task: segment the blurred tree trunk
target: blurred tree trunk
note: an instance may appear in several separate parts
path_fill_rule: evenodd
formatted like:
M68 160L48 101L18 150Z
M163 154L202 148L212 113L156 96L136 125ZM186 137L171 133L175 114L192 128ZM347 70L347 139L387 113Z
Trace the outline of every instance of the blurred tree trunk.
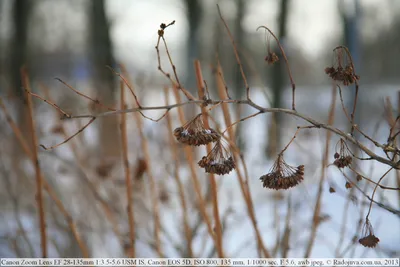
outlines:
M277 151L281 144L281 137L282 117L280 113L271 113L271 121L268 127L269 137L266 152L267 157L272 157L276 155ZM284 89L285 84L284 79L284 64L282 56L278 62L272 66L272 72L271 79L272 77L273 100L273 107L277 108L282 106L282 96ZM281 0L280 4L279 19L278 39L284 44L284 40L286 36L287 32L287 27L289 4L289 0ZM275 42L271 36L271 46Z
M244 16L246 11L245 8L245 0L236 0L236 4L237 12L235 20L235 24L234 31L235 41L239 54L241 54L240 51L244 49L245 44L244 39L245 41L244 31L242 25ZM233 72L234 72L232 76L234 80L233 95L233 99L241 99L244 94L245 96L245 87L243 79L241 74L240 69L238 64L233 64ZM243 124L238 124L236 132L236 144L240 150L245 150L245 143L242 137ZM242 65L246 62L242 60ZM242 112L238 112L240 117L241 113Z
M197 90L196 85L195 73L193 65L194 60L199 57L199 53L200 35L200 24L202 16L202 9L201 4L199 0L185 0L187 11L187 17L189 25L189 31L187 43L187 54L186 71L187 69L186 78L186 86L192 93L196 94Z
M23 65L27 64L27 47L28 25L33 4L33 1L27 0L14 0L12 17L14 28L14 35L12 40L10 57L9 61L11 66L11 74L10 87L12 91L10 95L13 97L16 109L17 123L23 134L25 139L32 149L32 144L30 136L30 131L27 123L27 108L25 96L22 86L21 74L20 70ZM18 142L14 137L15 143L15 148L13 156L15 157L13 161L16 164L20 161L21 157L25 157L24 153L20 147ZM20 169L16 166L13 166L18 169Z
M94 84L99 101L109 107L114 107L116 102L115 75L105 67L108 65L113 67L115 64L112 51L112 43L109 32L109 24L107 20L105 9L105 0L92 0L90 3L90 40L89 47L92 65ZM99 123L99 143L101 158L113 158L120 157L120 151L118 125L118 119L113 116L100 118Z

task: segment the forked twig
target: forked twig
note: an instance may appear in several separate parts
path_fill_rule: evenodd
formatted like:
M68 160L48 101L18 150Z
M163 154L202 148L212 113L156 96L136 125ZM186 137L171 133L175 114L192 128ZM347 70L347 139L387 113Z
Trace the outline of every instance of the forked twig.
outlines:
M73 138L79 134L87 128L96 118L97 117L92 117L92 119L85 125L74 134L66 139L60 143L49 147L44 146L46 145L40 144L40 148L41 147L46 150L51 150L60 146L66 143Z
M56 77L55 79L62 83L66 86L71 90L77 94L91 101L97 105L101 106L111 111L116 111L116 109L109 107L108 107L101 103L98 99L94 99L80 92L67 83L61 79Z

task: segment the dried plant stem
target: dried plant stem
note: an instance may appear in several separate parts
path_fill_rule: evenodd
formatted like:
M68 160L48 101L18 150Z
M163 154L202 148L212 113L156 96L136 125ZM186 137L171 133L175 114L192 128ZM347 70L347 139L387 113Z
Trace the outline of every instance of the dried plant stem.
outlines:
M237 124L246 120L257 116L258 115L264 113L260 111L258 112L253 114L245 117L229 125L222 133L223 134L232 127Z
M318 187L318 191L316 200L314 210L312 221L311 231L310 235L304 256L304 258L309 258L315 241L318 225L319 227L318 219L321 209L321 199L323 191L323 187L326 176L325 171L326 173L326 166L328 165L329 149L330 138L332 133L328 131L326 136L325 149L324 155L322 161L321 174ZM329 111L328 120L328 125L333 125L334 121L336 98L336 87L333 83L332 94L332 99Z
M285 147L285 148L279 153L282 154L287 150L290 145L295 139L297 136L297 134L301 131L299 130L305 129L316 128L316 126L298 126L296 131L294 135Z
M374 196L378 187L378 186L382 180L393 168L389 168L381 177L378 182L378 183L375 187L372 194L370 204L367 215L366 216L366 220L368 220L372 207L372 203L373 203Z
M264 26L260 26L256 29L258 30L261 28L263 28L269 32L273 37L275 39L284 59L286 64L287 70L291 84L292 88L292 110L295 110L295 87L296 87L293 79L290 67L289 62L287 58L284 50L279 40L276 36L268 27Z
M77 243L81 250L83 257L89 258L88 250L77 230L76 225L73 220L71 215L68 212L62 202L57 196L53 189L48 183L42 176L43 187L49 195L66 219L68 224L75 239ZM20 129L11 118L8 111L2 102L0 97L0 106L6 115L7 120L17 139L19 143L23 149L26 155L33 161L34 157L29 147L27 142L24 138Z
M80 129L74 134L66 139L60 143L56 145L49 147L47 147L42 144L40 144L40 148L41 147L46 150L51 150L60 146L66 143L73 138L85 130L96 118L97 117L93 117L89 122Z
M211 189L213 208L214 217L215 223L215 228L214 226L216 237L216 247L219 258L224 258L223 246L222 227L220 218L219 214L218 199L218 189L214 174L210 173L209 176L211 185ZM195 60L194 64L197 82L198 92L199 99L204 99L205 95L205 88L200 62L197 60ZM202 114L204 126L208 129L209 128L208 115L206 107L202 106ZM211 153L211 144L207 144L206 149L207 147L207 154Z
M236 45L234 39L226 22L222 15L221 11L218 4L217 3L217 8L220 18L223 23L228 34L230 40L232 44L235 56L237 62L243 79L246 89L246 94L248 101L250 98L250 88L245 74L243 68Z
M85 98L102 107L106 108L106 109L111 111L115 111L115 109L113 108L108 107L102 104L99 100L95 99L92 98L80 92L67 83L61 79L59 78L54 78L57 80L62 83L66 86L71 90L80 96L84 97Z
M349 166L349 170L350 169L355 173L358 175L359 175L364 179L373 184L380 187L381 189L392 190L400 190L400 187L389 187L381 185L378 183L365 176L361 174L356 170L353 167Z
M339 240L335 250L335 257L339 257L340 251L340 249L343 243L345 235L346 235L346 229L348 216L348 212L352 199L351 197L353 193L354 189L353 187L350 192L349 191L348 196L344 205L342 217L342 220L340 234Z
M28 108L29 124L29 128L30 128L33 147L32 156L33 156L32 161L35 169L36 179L36 184L37 188L36 199L38 207L39 222L40 228L41 245L42 253L42 257L45 258L47 257L47 246L46 225L45 212L44 208L43 187L43 182L38 155L38 143L36 133L36 126L34 118L33 109L32 99L31 94L27 93L26 97L27 101ZM31 91L29 82L29 78L25 66L21 70L23 85L27 92Z
M351 135L353 135L354 129L354 120L357 102L358 96L359 86L358 81L359 80L355 79L355 96L353 105L353 109L351 115ZM352 67L353 71L354 74L355 72L355 68L351 54L348 48L344 46L337 46L333 51L337 50L338 49L344 49L349 59L351 67Z
M107 68L111 70L115 75L119 76L121 80L122 80L124 84L126 84L134 98L137 106L140 108L141 106L139 102L138 98L134 91L134 89L122 75L114 70L111 66L107 66ZM126 108L124 104L124 109Z
M205 201L202 195L201 185L200 184L194 161L194 157L192 148L188 146L185 146L184 149L185 156L190 169L190 176L192 179L193 184L196 194L198 202L198 207L201 215L206 224L209 235L210 235L216 244L216 240L211 221L207 213ZM178 114L180 122L182 125L186 123L186 120L182 109L178 107ZM177 89L173 90L176 101L178 104L182 102L178 91Z
M31 92L26 89L25 90L26 92L34 97L39 99L50 105L60 112L61 113L67 118L70 118L71 116L71 115L62 110L59 106L52 102L47 100L36 94Z
M265 257L269 257L271 256L269 252L265 246L260 233L255 215L248 182L244 182L243 176L241 171L237 167L236 169L237 176L241 191L245 201L247 209L247 211L254 229L257 241L258 251L262 251ZM239 162L239 157L242 161L247 181L248 175L246 165L244 160L239 151L235 145L235 136L233 128L228 128L228 133L229 139L227 139L229 143L234 150L233 157L234 155L235 162ZM222 78L223 76L223 71L220 65L218 63L218 75L216 75L217 87L219 96L222 100L228 97L225 84ZM221 103L222 107L224 119L226 125L231 125L232 123L231 117L227 103Z
M195 97L189 92L184 88L182 86L180 82L176 71L176 67L174 64L171 56L165 39L163 35L159 35L156 46L157 57L158 61L158 70L171 81L172 86L177 89L182 91L189 101L190 100L195 100ZM159 47L161 38L163 41L164 45L169 61L174 73L176 81L172 79L170 74L164 71L161 64L161 59ZM173 25L175 21L174 21L167 25L167 27Z
M156 188L156 184L152 169L150 153L149 154L148 142L144 134L143 128L143 124L142 119L138 113L134 113L135 120L137 127L140 136L142 149L147 166L146 172L149 178L152 205L152 209L154 222L154 243L156 251L160 257L164 257L161 247L160 233L161 225L160 217L159 212L159 202L158 193ZM127 74L123 68L122 70L124 75L128 81L130 80L128 73Z
M132 259L136 257L135 236L136 235L135 228L132 191L131 179L130 166L129 167L128 149L127 130L126 123L126 114L121 114L120 128L122 144L123 162L125 174L125 178L127 198L127 208L129 227L130 246L129 255ZM126 109L125 100L124 81L120 81L120 88L121 92L120 95L121 99L120 100L121 109ZM131 89L131 92L136 96Z
M179 172L180 167L180 163L178 155L178 151L173 134L173 130L171 117L168 114L166 117L169 136L170 145L173 159L175 163L174 174L175 179L178 189L180 201L182 207L184 232L186 239L186 245L188 257L192 258L194 256L192 248L192 236L189 222L188 211L187 203L186 202L184 186L181 179ZM165 91L165 101L168 106L168 97L168 89L166 86Z
M119 239L122 244L121 237L122 236L120 233L117 222L114 217L110 207L108 203L100 196L96 189L96 187L92 181L85 175L83 175L84 180L93 194L95 198L100 204L107 218L111 224L115 234ZM81 169L82 173L85 173L85 167L83 163L84 161L79 155L77 147L73 141L69 143L74 156L77 160L76 161L79 168ZM45 96L50 102L54 102L47 87L43 85L40 88ZM89 255L86 246L77 240L77 242L81 248L83 255ZM64 128L62 128L62 134L65 139L69 138ZM70 227L72 232L75 237L78 234L75 228ZM83 139L79 141L83 144ZM77 128L81 127L79 124Z

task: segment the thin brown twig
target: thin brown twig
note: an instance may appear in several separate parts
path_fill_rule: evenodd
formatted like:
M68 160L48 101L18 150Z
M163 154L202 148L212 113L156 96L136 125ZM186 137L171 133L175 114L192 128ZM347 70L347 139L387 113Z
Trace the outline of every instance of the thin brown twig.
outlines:
M131 179L131 172L129 164L128 151L127 129L126 124L126 114L121 114L121 118L120 127L122 144L123 162L125 174L125 178L127 199L127 208L129 227L130 246L129 255L132 259L136 257L135 235L136 237L133 205L133 201ZM120 100L121 110L126 108L125 100L124 83L126 81L120 81L120 88L121 92L120 96Z
M359 86L358 81L359 80L355 79L355 96L353 105L353 109L351 115L351 126L352 124L351 131L351 135L353 135L354 129L354 120L356 108L358 98ZM338 46L332 51L336 51L338 49L344 49L349 59L351 67L352 67L353 71L354 74L355 72L355 68L351 54L349 50L346 46Z
M280 153L281 154L282 154L287 150L290 145L295 139L297 136L297 134L301 131L299 130L314 128L319 128L316 126L311 125L313 126L298 126L296 131L294 135L288 143Z
M235 125L246 120L254 117L258 115L264 113L262 112L259 111L259 112L253 114L240 119L233 123L228 126L222 133L222 135L228 130Z
M275 39L284 59L286 64L287 70L291 84L292 88L292 110L296 110L295 107L295 88L296 88L292 75L288 59L287 60L286 54L279 40L276 36L268 27L264 26L260 26L255 30L257 31L261 28L263 28L269 32L274 38Z
M108 107L101 103L98 99L94 99L80 92L67 83L61 79L56 77L55 79L62 83L66 86L71 90L77 94L91 101L97 105L101 106L111 111L116 111L116 109L109 107Z
M202 195L201 187L194 163L194 157L193 152L191 148L185 145L184 151L188 165L189 165L190 171L193 184L197 198L198 203L198 207L203 220L205 221L209 235L211 236L215 243L215 236L212 225L211 226L211 221L207 213L205 201ZM179 106L178 110L178 114L180 122L182 125L186 122L183 110ZM176 101L179 105L181 102L180 95L177 90L173 90Z
M320 214L321 206L321 201L323 190L323 186L325 181L326 175L326 167L328 162L329 152L329 146L332 133L328 131L326 134L325 150L322 162L321 170L321 174L318 187L318 191L315 204L313 216L312 221L310 237L305 251L304 258L308 258L310 256L315 240L317 232L318 225L318 218ZM329 111L328 120L328 125L333 125L334 121L335 114L336 96L336 89L335 84L333 84L332 93L332 99Z
M33 108L32 99L31 95L27 93L26 96L28 108L29 125L33 147L32 156L33 154L32 162L35 168L37 190L36 199L38 207L38 213L40 229L40 233L42 254L42 258L47 258L47 246L46 223L45 212L44 208L43 185L43 179L41 171L40 164L38 156L38 142L36 132L36 127ZM22 66L21 70L21 74L23 85L27 92L31 91L28 74L26 68Z
M349 166L350 171L351 170L358 175L369 182L375 185L380 187L381 189L394 190L400 190L400 187L390 187L384 186L372 180L366 176L361 174L356 170L353 167Z
M190 226L189 224L188 209L185 197L184 187L179 173L180 163L176 144L174 141L172 122L171 118L168 114L166 117L167 121L167 125L169 134L170 147L171 147L173 159L175 164L174 176L177 184L179 194L180 202L182 207L183 215L183 221L184 231L186 239L186 246L188 253L188 257L193 257L192 242L192 236ZM164 91L165 95L165 101L168 106L168 88L166 87Z
M135 100L137 106L140 108L141 106L139 102L138 98L134 91L134 89L122 75L114 70L112 67L107 65L106 67L112 72L116 75L120 77L120 78L126 85L129 89ZM121 68L121 65L120 66Z
M37 94L33 93L29 91L25 88L23 89L29 94L36 98L40 99L41 100L47 104L53 107L59 111L61 113L67 118L69 118L72 116L66 112L59 107L59 106L52 102L43 98Z
M215 228L216 240L215 244L219 258L224 258L223 244L222 229L221 221L219 216L218 197L218 189L214 174L210 172L209 176L211 185L212 200L215 224ZM198 90L199 99L203 99L205 96L205 88L203 76L202 74L200 62L196 59L194 63ZM202 114L204 126L209 129L208 114L205 107L203 105L202 110ZM211 152L211 144L207 144L206 149L207 147L207 154Z
M243 157L234 142L235 138L235 134L232 128L228 128L228 134L229 138L225 138L234 150L233 155L236 163L240 157L242 162L243 170L244 168L245 179L244 179L241 171L236 167L237 178L240 186L241 192L244 198L246 204L247 210L249 216L254 229L255 234L259 253L259 257L261 257L261 251L265 257L271 257L270 253L265 246L259 230L255 214L252 200L248 180L248 173L246 164ZM223 72L222 68L218 63L217 68L219 74L216 75L217 87L218 94L221 99L226 99L228 95L223 79ZM231 117L227 103L221 103L225 124L230 126L232 123Z
M226 94L226 96L228 99L232 99L229 94L228 86L227 86L224 76L222 72L222 70L218 54L217 52L216 57L217 64L217 68L216 72L217 71L221 81L224 86Z
M393 168L392 167L390 168L383 174L379 180L377 185L375 187L372 194L370 204L367 215L366 216L366 220L368 220L372 207L373 200L377 189L378 187L378 186L382 180Z
M248 101L250 98L250 88L245 74L243 68L235 42L230 30L225 20L222 15L219 5L217 3L217 8L220 18L223 23L228 34L230 40L232 44L236 60L239 66L240 71L246 88L246 94Z
M158 193L156 188L156 184L151 165L151 160L147 140L144 134L143 127L143 122L138 114L139 113L134 113L135 120L140 136L142 149L144 154L144 158L147 165L146 172L149 178L151 195L153 219L154 219L154 242L156 251L160 257L165 257L161 247L160 233L161 225L159 209L159 202ZM123 67L122 69L123 73L127 80L129 81L129 75Z
M66 143L73 138L85 130L96 118L97 117L92 117L92 119L85 125L74 134L69 137L60 143L49 147L44 146L46 145L40 144L40 148L41 147L46 150L51 150L60 146Z

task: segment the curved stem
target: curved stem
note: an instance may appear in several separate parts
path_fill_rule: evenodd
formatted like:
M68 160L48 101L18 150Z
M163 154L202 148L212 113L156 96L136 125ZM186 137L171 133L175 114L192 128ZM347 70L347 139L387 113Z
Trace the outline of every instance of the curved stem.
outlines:
M276 41L284 59L286 64L288 73L290 80L292 88L292 109L295 110L295 84L292 75L289 63L283 48L279 40L275 35L268 27L264 26L260 26L255 30L257 31L261 28L263 28L269 32L274 38Z

